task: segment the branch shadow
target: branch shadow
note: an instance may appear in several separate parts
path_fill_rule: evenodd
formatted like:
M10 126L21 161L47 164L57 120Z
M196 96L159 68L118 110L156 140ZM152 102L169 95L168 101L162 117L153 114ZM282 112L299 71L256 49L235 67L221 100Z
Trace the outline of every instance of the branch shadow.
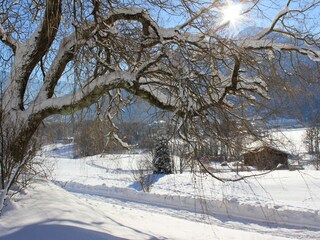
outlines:
M78 226L66 225L64 222L64 225L51 222L52 221L47 221L25 226L16 230L17 229L12 229L11 233L5 234L7 235L0 236L0 240L26 240L24 239L41 240L45 239L48 240L90 240L120 240L127 239L121 237L115 236L109 233L88 229L82 226ZM149 235L149 240L155 240L159 238ZM70 224L79 223L76 221L74 222L69 220Z
M34 224L25 226L18 230L6 235L0 237L0 240L22 240L26 239L41 240L45 239L48 240L58 240L56 239L62 240L64 239L69 240L88 240L86 239L95 240L119 240L124 239L107 233L95 231L77 226L61 225L57 224L43 223Z
M146 184L152 185L156 183L162 178L167 175L165 174L149 174L143 177L145 178L140 180L141 181L145 181ZM143 191L143 189L140 182L138 181L136 181L129 185L128 186L129 188L134 189L137 191Z

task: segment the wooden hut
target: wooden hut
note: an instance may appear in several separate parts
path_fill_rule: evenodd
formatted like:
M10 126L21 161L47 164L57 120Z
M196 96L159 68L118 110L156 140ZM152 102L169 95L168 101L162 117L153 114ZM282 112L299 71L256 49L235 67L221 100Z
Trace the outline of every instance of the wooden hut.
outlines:
M282 169L287 169L288 167L288 160L289 154L283 151L267 146L264 146L260 147L250 151L243 154L244 162L245 165L256 166L258 170L268 170L275 169L280 163Z

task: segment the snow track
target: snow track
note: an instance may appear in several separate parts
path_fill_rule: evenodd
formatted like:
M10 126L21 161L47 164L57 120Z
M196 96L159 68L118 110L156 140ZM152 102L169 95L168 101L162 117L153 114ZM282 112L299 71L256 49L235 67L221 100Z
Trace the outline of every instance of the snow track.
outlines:
M213 216L218 215L230 218L235 218L250 221L294 227L303 228L305 227L320 230L320 214L318 210L301 211L283 206L273 206L273 207L240 203L236 198L228 199L222 201L215 199L214 200L199 198L195 198L184 196L175 196L140 192L133 189L127 188L108 187L104 185L87 185L76 182L69 182L55 181L55 183L61 186L68 191L78 193L117 199L125 201L133 202L180 210L184 210Z

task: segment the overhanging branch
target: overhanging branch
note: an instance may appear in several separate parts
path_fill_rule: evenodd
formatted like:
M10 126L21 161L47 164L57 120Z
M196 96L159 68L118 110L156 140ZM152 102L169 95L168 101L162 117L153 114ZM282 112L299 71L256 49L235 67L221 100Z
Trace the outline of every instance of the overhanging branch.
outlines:
M247 50L269 50L286 51L297 52L303 55L304 55L308 56L311 60L316 61L320 61L320 51L315 49L315 48L304 46L306 47L302 47L298 46L288 43L278 43L271 40L252 40L248 39L241 42L239 42L240 48L241 47Z

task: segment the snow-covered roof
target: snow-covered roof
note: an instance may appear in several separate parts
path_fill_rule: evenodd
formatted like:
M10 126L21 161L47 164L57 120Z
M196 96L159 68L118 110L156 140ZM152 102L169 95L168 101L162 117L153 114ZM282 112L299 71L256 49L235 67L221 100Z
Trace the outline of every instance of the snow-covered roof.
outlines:
M244 154L251 153L257 153L261 152L266 149L268 149L274 152L284 154L289 155L291 154L286 151L284 151L276 147L268 145L264 145L251 149L244 153Z

